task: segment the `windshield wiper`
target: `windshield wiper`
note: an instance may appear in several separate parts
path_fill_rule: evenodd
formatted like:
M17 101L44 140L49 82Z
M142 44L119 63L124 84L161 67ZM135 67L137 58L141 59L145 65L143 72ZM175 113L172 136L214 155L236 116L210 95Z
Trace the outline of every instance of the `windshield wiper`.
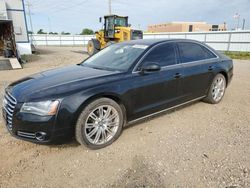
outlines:
M90 64L83 64L85 63L81 64L81 66L84 66L89 67L94 69L103 70L108 70L106 69L101 67L89 65Z
M100 70L113 71L117 71L121 72L123 70L109 68L107 67L102 67L94 66L87 64L83 64L85 63L79 65L87 67Z
M91 67L91 68L101 70L108 70L100 67L93 66L95 67Z

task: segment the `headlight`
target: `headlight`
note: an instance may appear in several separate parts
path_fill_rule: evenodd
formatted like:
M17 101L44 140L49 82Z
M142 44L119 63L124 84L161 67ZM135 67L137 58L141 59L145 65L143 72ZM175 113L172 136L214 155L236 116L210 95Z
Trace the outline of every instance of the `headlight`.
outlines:
M35 114L38 115L42 116L49 115L55 115L57 111L59 105L59 101L55 100L57 101L48 101L36 102L32 102L24 103L21 108L20 112L25 113Z

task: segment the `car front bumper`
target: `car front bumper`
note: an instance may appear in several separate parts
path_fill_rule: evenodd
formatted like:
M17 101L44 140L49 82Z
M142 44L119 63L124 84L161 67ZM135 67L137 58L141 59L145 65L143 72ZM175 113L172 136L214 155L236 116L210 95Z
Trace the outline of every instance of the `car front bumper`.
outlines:
M3 117L7 128L11 135L17 138L38 143L50 143L55 141L59 141L59 138L70 136L73 136L72 133L73 132L70 127L62 127L59 125L57 125L57 115L51 116L42 116L26 113L20 113L20 108L21 110L22 103L17 103L16 99L9 93L7 91L4 97L4 101L2 111Z
M29 114L23 114L18 112L13 115L12 118L12 124L10 127L8 120L7 120L9 116L8 115L3 107L2 112L3 116L6 126L7 129L11 135L19 139L20 139L37 143L50 143L60 141L61 138L72 136L72 130L68 128L59 129L55 129L56 120L56 116L40 116Z

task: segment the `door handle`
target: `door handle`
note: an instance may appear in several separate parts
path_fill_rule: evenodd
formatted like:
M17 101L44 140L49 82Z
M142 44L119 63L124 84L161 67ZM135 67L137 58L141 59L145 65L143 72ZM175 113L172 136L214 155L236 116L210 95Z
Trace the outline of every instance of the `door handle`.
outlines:
M179 78L182 76L181 73L176 73L174 76L174 78L178 79Z
M215 68L213 66L209 66L208 70L211 71Z

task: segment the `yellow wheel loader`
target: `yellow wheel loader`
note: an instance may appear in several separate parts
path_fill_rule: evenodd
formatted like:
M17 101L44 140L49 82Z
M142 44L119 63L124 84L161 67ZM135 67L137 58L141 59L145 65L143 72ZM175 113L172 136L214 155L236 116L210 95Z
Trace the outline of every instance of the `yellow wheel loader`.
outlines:
M96 53L107 46L112 44L114 43L121 42L129 40L142 39L143 37L143 32L140 30L133 30L129 25L128 23L128 19L127 15L126 17L115 15L106 15L108 16L104 16L104 29L99 31L95 33L96 38L91 39L88 43L87 47L87 51L89 55L92 55ZM100 21L101 23L101 19L100 17Z

